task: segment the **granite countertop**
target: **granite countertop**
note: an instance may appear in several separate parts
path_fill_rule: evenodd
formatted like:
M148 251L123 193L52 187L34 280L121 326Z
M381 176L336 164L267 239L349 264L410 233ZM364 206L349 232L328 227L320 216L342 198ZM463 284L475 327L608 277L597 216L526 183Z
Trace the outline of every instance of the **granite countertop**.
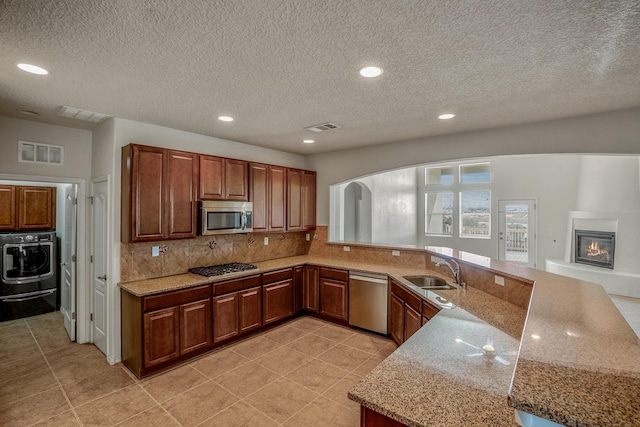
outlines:
M521 344L520 351L509 397L509 404L514 408L561 424L575 426L640 426L640 340L622 316L602 287L598 285L553 275L552 279L536 283Z
M611 425L615 426L640 425L640 341L601 286L586 282L444 248L429 247L412 249L447 256L509 276L535 283L528 311L472 288L465 289L439 290L432 295L422 294L401 276L419 274L442 275L427 269L311 256L307 255L254 263L259 269L210 278L188 274L124 283L120 287L138 297L305 264L312 264L358 271L386 274L425 299L443 308L440 312L352 389L348 397L367 407L411 426L436 425L473 425L516 426L513 408L563 424L577 426ZM483 355L473 356L491 339L502 362Z

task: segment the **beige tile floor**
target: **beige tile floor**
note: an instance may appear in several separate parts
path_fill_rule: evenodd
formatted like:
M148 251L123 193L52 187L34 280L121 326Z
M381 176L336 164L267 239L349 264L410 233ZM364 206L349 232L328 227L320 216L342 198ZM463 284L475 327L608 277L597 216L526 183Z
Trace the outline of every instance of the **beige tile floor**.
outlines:
M0 323L0 425L5 426L252 426L357 426L359 422L359 406L347 398L348 389L396 348L392 341L375 335L338 326L309 317L299 318L269 331L202 357L173 370L139 381L121 364L110 366L97 348L90 344L80 345L68 341L59 312L26 319Z
M640 337L640 298L633 298L621 296L611 295L610 296L612 300L628 323L638 336Z

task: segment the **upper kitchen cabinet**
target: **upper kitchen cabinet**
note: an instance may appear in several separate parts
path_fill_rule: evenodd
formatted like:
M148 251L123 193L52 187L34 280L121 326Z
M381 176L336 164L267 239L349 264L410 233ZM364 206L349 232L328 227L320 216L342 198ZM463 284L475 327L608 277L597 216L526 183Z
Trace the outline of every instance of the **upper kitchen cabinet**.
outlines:
M249 196L248 176L249 170L247 161L219 157L206 155L199 155L199 200L228 200L247 201Z
M0 230L48 230L55 229L56 217L56 187L20 186L2 185L0 188L0 205L2 208L0 211Z
M131 144L122 148L122 185L121 236L123 242L136 242L196 237L196 205L198 166L197 154Z
M299 170L295 169L287 169L287 229L292 231L305 230L313 230L316 226L315 216L316 184L316 173L312 171Z
M250 197L249 201L253 202L253 228L254 232L263 231L284 231L286 228L286 168L278 166L254 163L250 163Z
M0 211L0 230L15 230L16 226L16 187L14 186L0 185L0 206L4 207Z

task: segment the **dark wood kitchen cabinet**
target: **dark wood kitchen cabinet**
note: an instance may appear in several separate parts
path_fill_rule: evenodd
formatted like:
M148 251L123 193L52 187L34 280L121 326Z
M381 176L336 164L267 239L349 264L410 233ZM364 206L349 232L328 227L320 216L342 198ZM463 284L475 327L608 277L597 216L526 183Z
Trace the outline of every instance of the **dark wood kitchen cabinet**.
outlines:
M294 285L294 313L298 313L304 309L304 266L295 266L294 269L294 277L293 281Z
M138 378L158 371L209 349L212 345L211 312L211 288L208 284L188 289L141 297L136 296L121 289L122 351L122 361Z
M287 170L287 230L293 231L310 230L315 229L316 225L315 216L316 184L316 173L312 171L299 170L291 168Z
M56 228L56 187L18 186L2 185L0 188L0 205L2 208L0 211L0 230L52 230Z
M248 163L247 161L232 159L206 155L199 155L199 195L201 200L226 200L247 201L249 194L248 178L249 174Z
M313 312L319 312L319 284L320 280L319 267L310 265L304 265L304 309Z
M320 303L320 314L329 317L346 322L348 319L348 285L349 275L348 271L330 268L320 267L320 293L319 297Z
M288 269L280 270L263 274L263 321L264 325L284 319L293 315L293 267Z
M391 336L398 345L401 344L411 337L414 333L418 331L423 324L422 319L422 309L423 303L420 297L407 290L393 280L390 280L390 289L388 329Z
M121 218L122 242L134 242L196 237L196 218L198 163L197 154L131 144L122 148L122 203Z
M251 163L249 167L250 169L250 194L249 201L253 202L253 228L254 232L261 231L284 231L286 228L286 168L277 166L255 163Z
M246 277L213 284L213 334L214 344L227 341L258 328L262 326L262 290L261 285L262 281L261 274Z
M0 210L0 230L14 230L16 227L16 187L14 186L0 185L0 206L3 206Z

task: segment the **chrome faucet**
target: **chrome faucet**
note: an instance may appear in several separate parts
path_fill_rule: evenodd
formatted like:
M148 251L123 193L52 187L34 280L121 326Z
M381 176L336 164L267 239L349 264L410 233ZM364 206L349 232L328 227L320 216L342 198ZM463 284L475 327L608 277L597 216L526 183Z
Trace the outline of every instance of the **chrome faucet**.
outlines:
M435 266L438 267L445 265L448 267L454 276L455 281L457 285L461 286L464 290L466 288L466 284L465 283L461 283L461 273L459 264L453 259L451 259L451 262L455 264L456 267L454 271L454 269L448 261L442 260L436 263Z

